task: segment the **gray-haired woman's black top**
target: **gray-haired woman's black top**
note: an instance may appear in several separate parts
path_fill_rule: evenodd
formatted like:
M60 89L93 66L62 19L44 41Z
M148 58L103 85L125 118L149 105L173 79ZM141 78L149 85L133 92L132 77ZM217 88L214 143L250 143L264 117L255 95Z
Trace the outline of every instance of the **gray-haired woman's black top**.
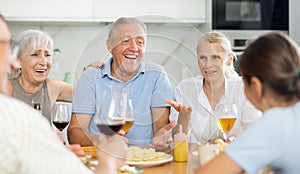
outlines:
M10 79L11 82L13 87L13 97L18 99L24 102L33 107L34 107L34 104L40 104L42 108L42 113L51 123L51 104L48 92L46 81L44 81L41 89L36 93L31 94L26 92L22 87L19 82L17 78Z

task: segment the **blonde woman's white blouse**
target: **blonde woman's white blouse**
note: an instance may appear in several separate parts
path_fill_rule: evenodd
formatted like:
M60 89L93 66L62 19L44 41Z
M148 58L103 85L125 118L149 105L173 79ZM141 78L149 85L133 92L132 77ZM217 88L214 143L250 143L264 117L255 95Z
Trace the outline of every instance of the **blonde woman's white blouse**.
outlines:
M191 119L189 123L189 143L205 143L221 137L221 133L217 126L217 122L214 116L215 112L210 105L208 99L203 90L203 76L197 76L186 79L180 82L177 86L175 90L175 97L176 101L188 106L192 106L193 108ZM248 125L261 117L262 113L256 109L254 107L246 98L244 92L243 82L241 77L234 77L230 78L225 78L225 92L218 104L226 101L228 103L236 104L238 109L238 117L232 130L229 134L229 136L238 136ZM171 121L177 120L178 116L178 112L172 107L170 118Z

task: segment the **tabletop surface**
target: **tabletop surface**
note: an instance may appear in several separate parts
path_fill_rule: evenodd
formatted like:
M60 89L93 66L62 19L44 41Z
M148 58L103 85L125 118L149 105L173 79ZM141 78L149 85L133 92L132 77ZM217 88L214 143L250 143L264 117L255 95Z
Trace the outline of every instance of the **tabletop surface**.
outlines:
M161 165L150 167L148 167L144 168L143 174L193 174L195 170L196 169L200 167L200 164L197 156L193 155L193 151L194 152L198 150L198 145L196 144L189 144L189 150L188 161L186 162L175 162L173 161L165 163ZM274 172L271 168L267 167L265 168L264 168L257 174L273 174ZM171 150L170 149L167 153L172 155L173 151Z
M145 168L143 174L183 174L194 173L194 170L200 166L199 162L198 157L193 155L192 152L197 151L197 144L189 144L189 152L188 161L186 162L176 162L172 161L168 163L163 164L158 166Z

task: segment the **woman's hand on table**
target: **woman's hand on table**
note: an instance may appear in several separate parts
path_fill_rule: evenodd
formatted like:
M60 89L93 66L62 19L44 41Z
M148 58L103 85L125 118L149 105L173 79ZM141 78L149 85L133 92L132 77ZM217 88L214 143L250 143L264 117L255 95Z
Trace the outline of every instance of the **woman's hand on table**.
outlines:
M178 123L174 122L170 122L170 123L166 125L160 129L156 132L151 145L148 146L150 147L160 151L166 149L172 141L172 137L171 132L172 130L176 125Z

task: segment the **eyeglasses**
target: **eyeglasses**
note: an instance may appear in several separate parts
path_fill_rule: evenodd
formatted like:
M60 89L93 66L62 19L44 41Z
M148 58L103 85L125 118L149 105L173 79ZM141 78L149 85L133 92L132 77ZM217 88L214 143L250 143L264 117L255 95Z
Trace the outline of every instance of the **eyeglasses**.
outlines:
M9 45L9 47L11 51L12 57L16 57L19 52L19 47L18 43L12 40L6 41L8 40L0 40L1 45L2 44Z

